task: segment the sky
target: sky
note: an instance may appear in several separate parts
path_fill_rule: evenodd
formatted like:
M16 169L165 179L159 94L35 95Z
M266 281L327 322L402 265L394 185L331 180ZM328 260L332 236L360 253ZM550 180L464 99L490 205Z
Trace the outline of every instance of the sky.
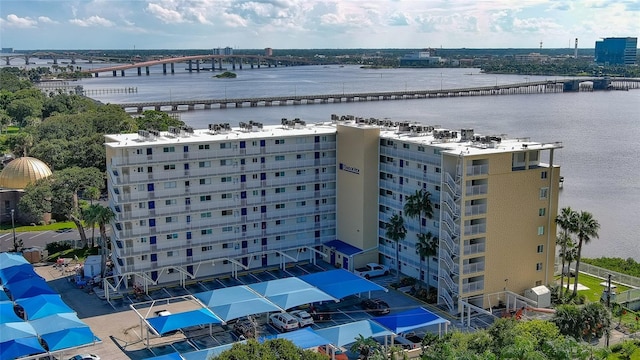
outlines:
M0 0L0 46L18 49L204 49L226 47L237 49L259 49L270 47L275 49L410 48L539 48L542 41L542 48L573 48L575 39L579 39L579 48L593 48L596 40L603 37L640 37L640 0L255 0Z

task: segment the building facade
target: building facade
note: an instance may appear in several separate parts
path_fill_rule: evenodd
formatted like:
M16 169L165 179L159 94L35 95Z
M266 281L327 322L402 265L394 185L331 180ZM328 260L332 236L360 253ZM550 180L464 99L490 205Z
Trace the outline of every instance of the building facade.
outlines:
M283 120L281 125L264 127L252 122L233 129L226 124L211 125L209 130L187 130L106 136L109 198L116 215L112 231L116 274L140 280L162 282L217 275L323 257L333 265L351 270L368 262L379 261L438 288L438 302L455 313L463 301L482 307L490 307L489 294L507 289L516 292L553 281L559 167L553 163L554 151L562 147L560 143L541 143L498 136L479 136L471 129L455 131L406 122L333 116L330 122L308 125L299 120ZM422 189L430 192L434 218L407 218L403 212L407 197ZM438 254L422 261L416 251L417 234L429 232L438 239ZM408 233L398 244L386 237L386 225L395 213L403 216ZM399 248L399 259L396 263L396 244Z
M637 52L637 37L617 37L615 38L605 38L601 41L597 41L595 45L595 62L599 64L616 65L632 65L636 64Z

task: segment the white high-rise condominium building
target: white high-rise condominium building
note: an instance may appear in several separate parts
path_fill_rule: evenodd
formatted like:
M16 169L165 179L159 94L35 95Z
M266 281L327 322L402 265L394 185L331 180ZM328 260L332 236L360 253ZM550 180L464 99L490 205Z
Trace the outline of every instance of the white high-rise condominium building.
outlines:
M116 215L112 231L113 254L116 277L135 283L183 281L189 278L222 275L259 267L280 266L321 256L331 264L351 270L367 262L380 261L396 269L396 243L387 238L385 228L393 213L403 216L408 234L399 243L399 266L401 273L419 278L438 289L438 301L455 313L463 300L481 307L489 306L489 294L507 289L518 293L537 285L551 283L553 278L559 167L552 162L560 143L539 143L524 139L476 135L472 129L453 131L419 124L335 117L325 123L308 125L298 119L271 126L251 123L232 128L227 124L211 125L208 130L173 129L169 132L144 132L106 136L109 201ZM406 199L420 189L430 192L434 218L408 218L403 211ZM419 231L438 238L437 254L421 262L415 250Z

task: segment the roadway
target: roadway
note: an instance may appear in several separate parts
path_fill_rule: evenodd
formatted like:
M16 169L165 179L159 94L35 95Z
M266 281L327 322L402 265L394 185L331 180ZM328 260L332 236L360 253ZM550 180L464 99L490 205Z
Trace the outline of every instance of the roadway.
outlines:
M21 239L23 242L24 249L35 247L45 248L48 243L60 241L73 240L81 240L77 228L73 227L69 232L56 232L55 230L41 231L16 232L16 239ZM0 251L7 251L11 249L13 245L13 233L10 231L0 234ZM91 228L84 230L90 243L91 236ZM96 227L96 237L100 236L97 228Z

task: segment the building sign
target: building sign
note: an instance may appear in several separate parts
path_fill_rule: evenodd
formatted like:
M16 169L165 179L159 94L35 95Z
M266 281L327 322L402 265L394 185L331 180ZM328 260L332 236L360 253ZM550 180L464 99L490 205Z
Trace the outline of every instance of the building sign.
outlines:
M345 171L356 174L360 175L360 170L356 168L349 166L346 165L342 163L339 164L339 169Z

